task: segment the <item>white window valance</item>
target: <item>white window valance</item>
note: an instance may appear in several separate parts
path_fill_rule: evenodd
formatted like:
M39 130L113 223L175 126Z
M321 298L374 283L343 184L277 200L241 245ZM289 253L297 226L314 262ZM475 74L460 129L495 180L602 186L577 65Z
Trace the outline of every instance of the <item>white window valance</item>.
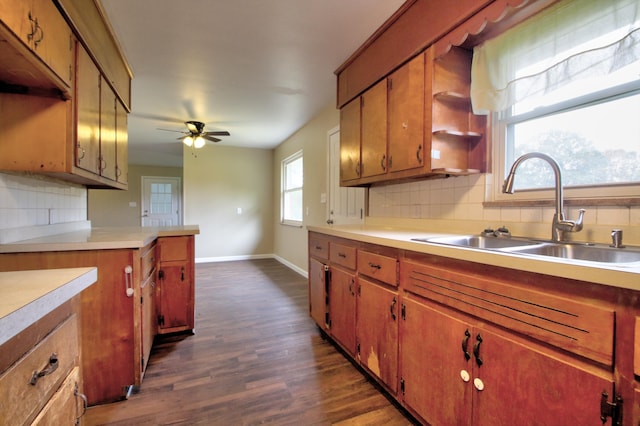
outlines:
M475 47L472 66L471 98L475 114L486 114L493 111L501 111L523 100L548 94L564 86L567 82L590 77L609 74L633 64L640 64L640 0L563 0L506 32ZM640 65L634 76L640 80Z

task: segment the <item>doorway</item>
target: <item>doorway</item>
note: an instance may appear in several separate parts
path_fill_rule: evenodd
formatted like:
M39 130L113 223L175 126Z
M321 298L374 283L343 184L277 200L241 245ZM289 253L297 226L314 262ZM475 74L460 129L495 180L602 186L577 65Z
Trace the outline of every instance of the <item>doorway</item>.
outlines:
M339 225L352 224L360 224L364 222L365 208L365 189L352 187L340 187L340 129L337 127L328 132L329 171L328 200L327 223Z
M178 177L162 177L142 176L141 225L158 227L165 226L173 226L182 225L181 198L181 179Z

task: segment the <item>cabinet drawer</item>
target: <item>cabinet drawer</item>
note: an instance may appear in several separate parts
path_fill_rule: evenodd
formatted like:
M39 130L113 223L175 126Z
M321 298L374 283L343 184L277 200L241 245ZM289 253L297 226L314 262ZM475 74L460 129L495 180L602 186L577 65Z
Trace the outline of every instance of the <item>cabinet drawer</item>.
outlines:
M330 263L340 265L351 269L356 269L356 249L357 248L331 242L329 251L330 257Z
M328 259L329 249L329 243L327 239L311 236L309 238L309 255L317 258L324 259Z
M156 247L155 243L143 248L143 253L141 259L141 282L143 282L152 272L156 265Z
M363 275L370 277L391 285L396 286L398 285L398 262L396 258L381 255L365 251L359 250L357 256L358 272Z
M78 366L78 328L76 316L74 315L53 331L20 360L0 376L0 400L4 402L0 406L0 419L10 419L17 424L23 424L32 420L56 391L74 366ZM31 382L35 372L43 372L47 367L51 367L51 372L38 378L33 386ZM52 368L50 362L54 353L57 358L57 368Z
M160 261L164 261L187 260L189 256L190 236L180 236L178 237L161 237L158 239L159 255Z
M399 268L405 290L506 328L609 366L613 365L615 313L611 308L573 300L522 287L519 283L502 280L498 277L488 279L450 269L404 260Z
M75 367L71 372L57 391L38 415L31 426L47 426L74 425L79 418L83 415L86 408L79 386L80 382L80 371L79 367Z

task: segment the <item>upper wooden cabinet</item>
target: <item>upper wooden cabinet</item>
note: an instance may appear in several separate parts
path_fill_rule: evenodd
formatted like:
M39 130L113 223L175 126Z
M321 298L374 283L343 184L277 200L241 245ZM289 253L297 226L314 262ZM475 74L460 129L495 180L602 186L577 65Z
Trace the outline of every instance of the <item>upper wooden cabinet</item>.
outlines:
M131 108L131 86L132 72L107 20L106 14L102 8L99 1L87 0L55 0L58 5L74 28L77 36L81 43L87 47L91 55L104 77L128 112Z
M74 49L75 40L72 31L51 0L0 0L0 39L4 42L0 44L0 81L8 84L43 89L52 89L66 97L70 96L72 86Z
M471 56L471 51L454 47L440 57L434 59L434 52L437 46L432 46L411 60L360 96L349 103L341 111L341 185L346 186L361 186L373 183L435 175L461 175L486 171L486 118L472 114L469 95ZM360 163L357 162L357 152L361 153Z
M98 4L93 2L69 2L66 7L51 0L32 0L26 1L0 0L0 56L0 129L0 170L41 173L95 188L127 189L127 114L130 108L130 86L131 74Z
M388 142L389 150L388 169L390 173L421 167L424 163L424 135L425 83L425 54L420 54L388 77L388 117L389 129Z
M428 46L485 6L497 0L459 0L447 2L445 7L441 0L409 0L392 16L355 52L334 72L337 76L337 106L340 108L393 71L400 65Z
M387 150L387 137L388 133L387 112L387 81L383 80L364 93L361 97L361 103L362 107L361 116L361 140L366 142L361 145L361 177L365 178L380 175L386 173L388 167L387 160L388 155Z

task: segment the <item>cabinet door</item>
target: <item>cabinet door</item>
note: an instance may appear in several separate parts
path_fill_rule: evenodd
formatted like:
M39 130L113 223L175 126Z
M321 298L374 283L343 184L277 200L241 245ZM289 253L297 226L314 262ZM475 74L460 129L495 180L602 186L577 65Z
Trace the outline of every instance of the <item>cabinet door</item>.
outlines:
M98 69L84 48L78 43L76 74L76 86L75 95L77 128L76 135L76 166L97 175L100 171L100 81L101 77Z
M117 169L116 158L116 100L115 95L110 87L107 83L104 77L100 77L100 169L100 174L105 177L112 180L116 180Z
M357 320L357 327L358 357L361 364L385 383L393 394L397 393L398 363L398 321L399 303L397 293L360 277L358 281Z
M325 264L313 258L311 258L309 262L309 309L311 317L321 329L325 329L327 308L326 303L326 292L327 268Z
M340 114L340 178L341 182L360 178L360 154L361 132L361 99L358 97L342 108Z
M329 304L330 332L333 338L339 342L351 355L355 354L356 345L355 338L356 311L355 282L355 275L338 268L332 267L331 271L328 296Z
M128 184L128 114L122 103L116 100L116 179L119 183Z
M362 154L361 177L367 177L385 174L387 169L387 81L388 80L384 79L362 95L362 102L361 107L362 121L361 156Z
M471 339L473 329L468 324L421 303L405 298L403 302L403 317L400 323L401 375L404 403L430 424L437 425L469 425L471 421L471 404L472 389L468 382L464 381L463 376L471 378L473 364L472 351L473 343Z
M71 86L72 80L72 74L74 39L73 41L71 30L53 2L50 0L33 0L33 6L31 14L32 18L36 20L38 29L31 40L31 45L33 49L38 55L55 73L59 77L69 86Z
M84 402L82 400L83 396L80 389L80 371L79 367L75 367L70 373L33 422L30 426L48 426L71 425L80 424L80 419L83 414L83 406Z
M424 141L425 65L424 53L416 57L392 74L389 78L388 104L389 126L389 171L393 172L415 168L422 167L425 158Z
M525 424L550 425L602 425L600 418L600 403L602 392L606 391L609 395L613 395L613 383L611 374L600 373L565 362L556 357L487 330L477 330L483 340L478 351L483 363L473 379L480 378L485 388L481 391L474 389L473 396L473 425L502 425Z
M193 329L193 283L190 278L189 263L185 261L178 261L174 262L160 263L159 280L159 299L158 314L160 318L159 323L159 331L163 333Z
M146 370L146 366L148 362L157 327L155 303L154 302L155 274L151 274L141 285L141 334L141 347L142 353L141 368L143 372Z

